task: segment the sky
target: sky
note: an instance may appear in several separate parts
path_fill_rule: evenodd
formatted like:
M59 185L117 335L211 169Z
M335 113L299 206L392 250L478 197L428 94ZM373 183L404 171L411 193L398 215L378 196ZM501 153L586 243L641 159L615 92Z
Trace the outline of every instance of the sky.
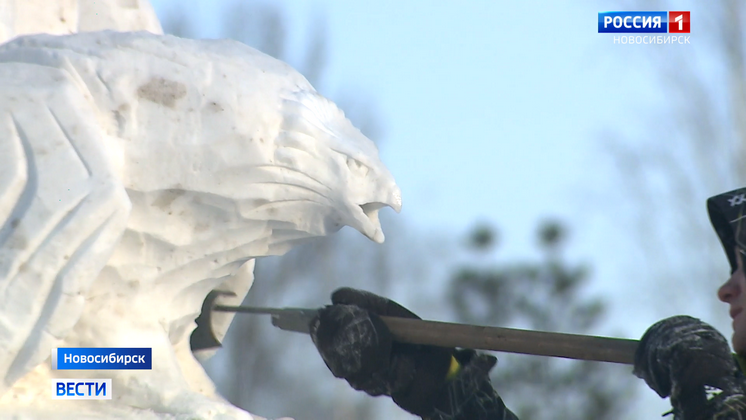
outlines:
M620 231L610 228L610 215L604 214L593 198L613 193L612 171L609 167L600 133L610 130L633 137L645 128L638 121L666 103L664 97L644 58L641 49L694 48L690 45L615 45L611 34L597 34L597 13L619 9L616 2L566 1L405 1L279 0L295 30L291 34L291 45L300 50L307 25L317 16L325 18L330 52L323 93L337 94L352 88L374 99L386 128L380 154L402 189L403 209L400 217L420 229L462 232L476 221L488 221L501 229L501 259L535 256L533 233L539 220L553 215L569 222L573 233L570 257L594 262L594 290L620 298L613 306L609 327L621 327L634 339L656 320L638 306L654 298L630 300L638 294L620 272L620 266L637 263L633 257L609 251L610 236L619 241ZM218 5L228 2L195 0L185 9L201 26L204 37L217 37ZM639 413L634 418L658 418L669 406L648 389L640 391ZM184 1L151 0L161 19Z

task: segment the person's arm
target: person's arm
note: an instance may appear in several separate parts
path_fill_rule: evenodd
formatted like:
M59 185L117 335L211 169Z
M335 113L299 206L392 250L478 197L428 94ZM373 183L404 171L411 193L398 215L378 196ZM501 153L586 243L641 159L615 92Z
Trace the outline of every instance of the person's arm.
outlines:
M497 360L494 356L479 354L472 350L458 350L451 348L406 344L393 341L391 333L379 316L393 316L409 318L419 318L414 314L394 301L363 291L343 287L332 294L332 305L323 308L311 324L311 337L324 361L335 377L343 378L355 389L373 396L389 396L401 408L426 420L518 420L516 416L508 410L490 382L489 373Z

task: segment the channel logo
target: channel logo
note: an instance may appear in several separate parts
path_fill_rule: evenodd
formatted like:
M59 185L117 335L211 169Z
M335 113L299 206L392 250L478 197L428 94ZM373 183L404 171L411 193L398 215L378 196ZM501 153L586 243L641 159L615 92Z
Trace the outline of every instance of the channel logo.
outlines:
M112 399L112 379L71 379L52 379L52 399L92 400L101 400Z
M638 12L598 12L598 33L690 33L690 11L648 12Z
M690 11L670 11L669 14L669 33L690 33Z

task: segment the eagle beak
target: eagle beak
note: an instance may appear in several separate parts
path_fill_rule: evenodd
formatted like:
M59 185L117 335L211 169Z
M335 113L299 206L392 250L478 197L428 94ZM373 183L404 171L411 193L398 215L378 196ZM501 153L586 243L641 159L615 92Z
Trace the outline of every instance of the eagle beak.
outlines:
M387 206L381 203L365 203L367 204L360 205L360 207L364 216L363 225L363 233L370 239L378 243L383 243L385 238L380 222L378 212L382 208Z
M385 239L379 219L379 210L385 207L390 207L399 214L402 207L401 194L400 189L394 185L385 202L370 202L359 206L362 212L362 227L361 232L370 239L378 243L383 243Z

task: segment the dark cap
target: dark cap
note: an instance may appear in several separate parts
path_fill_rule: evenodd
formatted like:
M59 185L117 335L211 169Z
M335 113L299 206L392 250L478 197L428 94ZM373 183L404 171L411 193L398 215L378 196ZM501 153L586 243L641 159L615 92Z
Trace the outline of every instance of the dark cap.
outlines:
M746 251L746 226L744 226L744 222L746 215L746 187L717 195L712 197L707 200L707 207L710 220L723 246L733 272L737 269L737 261L734 252L734 247L738 246L741 249Z

